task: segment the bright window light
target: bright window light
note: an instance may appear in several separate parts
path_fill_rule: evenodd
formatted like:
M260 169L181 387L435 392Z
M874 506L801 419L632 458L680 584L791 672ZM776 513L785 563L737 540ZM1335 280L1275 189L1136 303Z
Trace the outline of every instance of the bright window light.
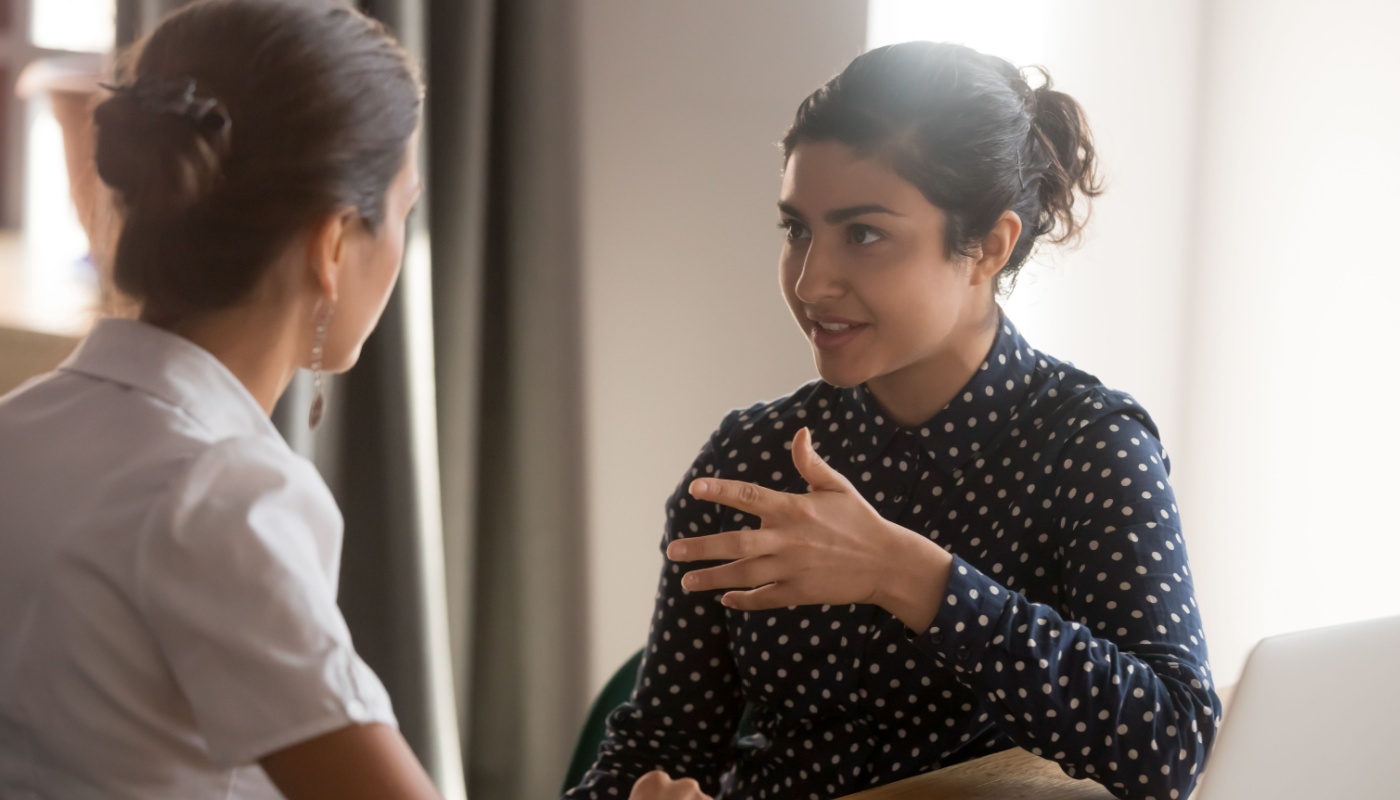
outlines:
M985 0L978 2L963 0L869 0L867 46L871 48L912 40L946 41L964 44L981 52L999 56L1019 66L1041 63L1047 4L1044 0Z
M73 265L83 261L88 251L86 236L78 220L70 197L61 129L45 102L40 102L29 128L28 178L25 182L26 238L33 257L47 265Z
M115 37L115 0L43 0L32 4L31 38L34 45L43 49L83 52L106 52L112 48Z
M29 149L27 161L24 199L25 215L24 245L26 272L24 304L32 315L54 329L79 330L88 311L85 304L95 290L96 274L88 259L88 243L75 211L69 194L62 134L44 96L30 101L35 104L27 133Z

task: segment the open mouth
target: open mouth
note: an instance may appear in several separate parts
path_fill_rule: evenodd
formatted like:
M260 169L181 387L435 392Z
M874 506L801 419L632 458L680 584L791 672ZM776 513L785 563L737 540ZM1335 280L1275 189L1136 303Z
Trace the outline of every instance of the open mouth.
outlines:
M842 346L859 335L868 325L863 323L844 321L838 322L813 320L814 324L811 329L811 337L815 346L823 350L833 350Z

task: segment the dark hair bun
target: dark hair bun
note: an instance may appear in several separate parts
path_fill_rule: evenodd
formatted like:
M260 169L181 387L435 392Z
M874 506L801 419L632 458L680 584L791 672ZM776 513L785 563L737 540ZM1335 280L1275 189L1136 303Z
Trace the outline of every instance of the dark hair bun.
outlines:
M1071 96L1055 90L1048 74L1043 68L1036 68L1042 76L1042 83L1032 91L1033 103L1032 133L1044 157L1045 170L1040 185L1040 218L1037 222L1037 234L1054 243L1072 242L1081 235L1085 221L1074 213L1076 193L1092 199L1102 193L1102 184L1097 172L1096 155L1092 137L1083 109Z
M129 215L150 218L174 216L189 209L211 194L223 178L223 161L229 150L231 125L226 111L216 101L193 96L193 81L155 83L144 77L131 86L115 88L114 95L95 108L97 169L102 179L119 193Z
M388 189L404 167L410 141L421 117L423 93L415 63L381 25L344 0L192 0L182 3L122 60L131 82L118 88L96 111L98 170L126 204L113 259L114 285L140 303L143 319L168 325L243 303L307 227L353 208L371 234L387 219Z

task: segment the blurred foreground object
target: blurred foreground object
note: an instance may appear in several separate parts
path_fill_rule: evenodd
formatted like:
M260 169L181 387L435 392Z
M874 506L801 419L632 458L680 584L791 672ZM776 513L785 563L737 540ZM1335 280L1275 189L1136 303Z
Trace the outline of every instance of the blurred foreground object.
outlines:
M98 313L134 317L135 308L111 287L110 259L119 226L111 192L98 178L95 167L92 109L101 91L97 84L111 68L107 57L78 55L42 59L27 66L17 80L16 95L25 100L47 102L62 133L68 187L96 274L98 290L95 297L90 280L82 280L79 270L64 271L36 259L24 235L13 231L0 232L0 395L33 376L51 370L71 351Z
M135 316L135 306L116 291L111 280L111 260L120 226L112 192L100 179L96 171L93 109L104 92L98 84L111 78L111 59L98 55L74 55L50 58L31 63L19 76L16 89L18 95L26 100L47 92L54 118L61 127L70 194L80 223L87 237L91 258L99 276L100 310L104 315Z

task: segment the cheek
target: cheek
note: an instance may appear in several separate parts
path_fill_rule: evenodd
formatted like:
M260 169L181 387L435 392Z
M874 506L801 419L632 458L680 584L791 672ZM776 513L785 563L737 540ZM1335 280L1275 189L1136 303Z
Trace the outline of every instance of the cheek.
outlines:
M962 298L960 275L957 266L944 262L924 262L911 267L894 270L883 276L884 280L872 281L866 287L867 303L879 305L882 326L888 332L905 341L922 343L943 338L955 325L960 313Z
M333 341L330 349L340 352L341 368L348 368L357 358L361 345L373 330L383 312L399 273L402 260L403 237L398 234L389 234L377 239L373 246L364 250L364 258L345 274L349 280L342 286L341 301L330 336Z

